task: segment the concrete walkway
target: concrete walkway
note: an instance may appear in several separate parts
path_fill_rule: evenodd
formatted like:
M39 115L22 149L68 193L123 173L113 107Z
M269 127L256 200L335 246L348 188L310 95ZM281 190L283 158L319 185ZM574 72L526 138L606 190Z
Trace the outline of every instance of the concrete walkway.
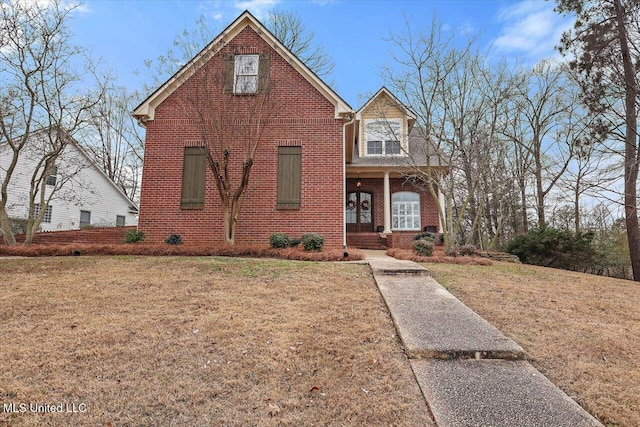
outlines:
M428 270L414 262L396 260L385 255L384 251L364 251L379 289L388 307L424 396L438 426L546 426L603 426L599 422L526 361L526 354L522 348L466 306L430 277Z

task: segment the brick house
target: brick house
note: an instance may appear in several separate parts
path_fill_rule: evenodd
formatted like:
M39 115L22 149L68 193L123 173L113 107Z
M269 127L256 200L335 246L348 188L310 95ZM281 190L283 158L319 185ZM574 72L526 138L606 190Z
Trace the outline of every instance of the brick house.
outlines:
M401 173L410 165L407 154L426 145L414 128L415 116L383 87L357 112L291 53L250 12L244 12L194 58L136 108L133 114L147 130L138 227L146 233L148 241L160 242L173 233L181 234L185 242L222 242L223 215L216 181L203 153L203 134L198 128L199 109L185 109L185 100L196 91L209 90L213 108L222 110L250 102L264 90L279 105L278 114L268 120L255 155L235 237L238 243L267 243L272 232L284 232L296 238L309 231L324 235L326 248L350 246L406 245L413 236L424 229L439 231L439 219L433 197L427 192L406 182ZM220 81L203 80L204 68L219 71ZM230 171L240 181L242 166L237 160L231 160ZM429 155L417 162L424 167L437 167Z

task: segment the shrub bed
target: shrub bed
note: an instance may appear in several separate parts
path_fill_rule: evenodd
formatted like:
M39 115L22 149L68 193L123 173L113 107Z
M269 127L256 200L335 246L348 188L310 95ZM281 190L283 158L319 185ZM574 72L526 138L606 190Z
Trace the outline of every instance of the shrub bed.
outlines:
M165 239L165 243L172 245L179 245L183 244L182 238L180 234L171 234L171 235Z
M431 256L427 256L419 255L408 249L393 248L387 250L386 254L397 259L415 261L413 262L436 263L442 263L464 265L474 265L487 266L494 265L492 261L488 259L474 256L456 257L443 255L439 252Z
M126 233L125 238L125 242L128 243L138 243L144 241L145 237L145 233L143 231L135 230L128 230Z
M305 251L314 251L318 252L322 250L325 240L323 236L318 234L312 233L302 234L301 242Z
M23 256L27 257L50 256L114 255L182 256L218 256L241 257L266 257L293 260L316 261L351 261L364 259L364 254L360 251L352 248L347 251L340 249L318 252L308 252L298 248L277 249L261 246L239 245L227 245L211 246L182 244L184 245L152 244L139 243L137 244L84 244L9 246L0 245L0 256ZM348 252L347 258L343 255Z
M290 246L291 246L289 236L285 233L272 233L270 236L270 244L272 248L286 248Z
M434 244L433 240L422 239L418 240L414 240L412 244L412 248L415 254L421 256L427 256L427 257L432 255L434 250Z

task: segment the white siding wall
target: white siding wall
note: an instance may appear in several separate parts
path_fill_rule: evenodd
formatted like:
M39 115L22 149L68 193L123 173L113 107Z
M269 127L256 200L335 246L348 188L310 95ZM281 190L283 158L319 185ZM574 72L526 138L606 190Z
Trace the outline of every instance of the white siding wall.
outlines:
M40 227L42 231L68 230L80 228L80 210L91 211L91 224L98 226L116 226L116 216L120 215L125 217L125 225L137 225L137 214L129 212L132 204L98 168L73 144L69 144L56 163L58 167L57 180L64 180L63 186L54 196L50 204L52 208L51 223L42 223ZM31 177L34 171L37 155L34 149L23 153L14 172L8 190L8 199L7 210L10 217L26 218L28 214L28 200ZM0 181L4 178L11 159L11 150L4 144L0 149ZM47 185L47 190L51 191L51 187Z

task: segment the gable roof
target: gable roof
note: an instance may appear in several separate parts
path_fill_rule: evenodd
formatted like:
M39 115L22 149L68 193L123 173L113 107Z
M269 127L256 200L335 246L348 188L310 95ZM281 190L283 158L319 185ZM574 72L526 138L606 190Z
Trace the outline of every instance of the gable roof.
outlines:
M154 118L155 108L174 92L185 78L191 75L239 34L243 30L247 27L251 28L331 103L335 106L335 117L339 118L344 114L353 114L353 109L341 97L277 39L268 29L249 12L245 10L242 14L170 78L139 105L132 113L141 124Z
M60 132L64 134L69 140L69 145L75 147L89 163L89 166L95 168L107 181L113 189L130 204L129 209L131 213L139 213L139 208L131 198L125 194L123 190L116 185L116 184L95 161L79 143L76 139L71 136L68 131L60 128ZM57 127L53 126L50 126L33 131L29 133L28 138L32 138L43 133L50 133ZM0 143L0 147L2 147L3 143Z
M380 98L383 94L388 96L392 101L394 106L401 110L407 117L410 123L410 128L416 120L416 114L414 113L405 105L391 92L383 85L356 113L356 119L360 119L361 113L369 107L376 99Z
M78 150L90 163L107 181L111 187L115 189L129 204L129 211L132 213L139 213L139 208L135 202L128 196L124 192L106 173L94 160L78 142L74 138L70 137L72 143L71 145L75 146Z

